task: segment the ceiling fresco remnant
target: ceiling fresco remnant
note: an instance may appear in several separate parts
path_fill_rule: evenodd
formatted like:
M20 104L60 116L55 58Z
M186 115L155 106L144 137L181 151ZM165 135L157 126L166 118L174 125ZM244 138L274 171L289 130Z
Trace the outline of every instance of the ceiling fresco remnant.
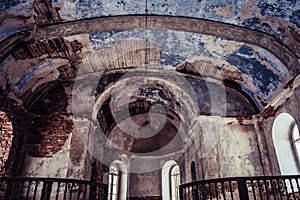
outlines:
M276 0L271 2L259 1L236 1L228 0L224 1L212 0L167 0L161 1L149 0L147 4L147 14L162 15L180 16L197 18L223 22L246 27L262 31L270 34L282 40L287 44L290 44L290 38L294 36L284 29L290 27L290 28L297 31L300 26L300 5L299 1L293 0L285 0L287 1ZM146 7L145 1L131 0L98 0L94 1L88 0L52 0L52 5L64 21L76 20L81 19L107 16L137 14L145 14ZM0 14L7 13L19 13L14 15L23 16L28 16L28 13L33 13L33 0L25 0L19 1L16 0L12 1L0 1ZM5 28L10 30L6 32L4 31L2 35L6 36L19 30L12 31L12 28Z
M0 5L0 14L6 13L10 13L17 14L18 12L22 12L18 14L23 14L27 12L31 12L33 0L1 0Z
M287 21L294 23L299 27L299 1L294 0L292 1L284 1L276 0L271 2L259 1L237 1L227 0L223 1L213 0L166 0L162 1L148 0L147 7L148 14L185 16L220 21L240 25L244 19L263 17L278 17ZM95 1L87 0L69 0L65 1L61 0L52 0L54 6L60 7L60 15L68 19L77 19L115 15L140 14L144 14L146 5L144 1L132 0L116 0L112 1L108 0L99 0Z
M215 0L168 0L160 1L150 0L146 1L132 0L51 0L47 1L19 0L0 2L0 17L8 19L1 23L0 36L0 41L21 41L21 43L9 50L2 55L0 66L1 88L5 90L12 89L15 96L23 95L28 90L34 91L38 87L48 82L76 77L77 69L86 68L85 73L90 73L104 69L108 71L119 70L117 74L108 72L107 77L101 77L100 81L107 81L99 84L97 92L104 92L108 85L119 81L120 75L135 67L151 65L156 69L176 71L191 82L197 95L201 95L200 81L212 78L242 94L246 99L243 105L254 104L254 110L249 109L246 113L256 113L264 108L280 90L291 76L297 72L297 59L300 55L299 46L299 12L300 2L293 0L282 1L276 0L272 2L250 0L246 2L234 0L219 1ZM116 22L120 23L128 18L134 21L120 27L109 27ZM173 25L165 28L160 24L172 20L175 16ZM107 30L103 24L97 23L97 19L108 19ZM182 22L186 18L194 27L183 27ZM148 21L151 27L147 27L145 14L155 17ZM23 39L18 36L19 33L28 33L29 39ZM231 35L240 29L235 36L226 35L225 30L231 29ZM232 99L237 99L241 96L232 93ZM249 27L249 35L242 39L247 31ZM86 27L80 22L87 20ZM214 22L221 22L217 28ZM259 39L263 33L266 38ZM104 18L116 15L116 18ZM285 51L279 52L279 46ZM145 59L149 55L150 63ZM24 67L16 69L16 65ZM136 17L136 22L133 15L141 15ZM94 22L95 27L91 26Z
M33 10L33 0L4 0L0 2L0 41L6 38L15 33L20 32L26 30L33 25L34 22L32 18Z
M286 1L276 0L271 2L259 1L237 1L227 0L223 1L213 0L166 0L162 1L148 0L147 5L147 13L157 15L165 15L191 17L223 22L247 27L265 32L273 35L283 40L289 40L282 31L283 31L282 27L295 26L300 29L300 5L299 1ZM146 6L145 1L129 0L116 0L112 1L108 0L96 0L98 1L82 0L70 1L54 0L54 5L58 7L60 15L66 20L70 20L88 18L117 15L140 14L145 14Z
M275 57L267 51L259 47L243 43L211 36L180 31L165 30L157 29L151 29L147 30L143 29L136 29L132 30L115 31L92 33L88 35L94 51L98 51L107 48L116 43L123 40L137 40L146 41L146 31L147 33L147 40L158 45L162 53L160 64L161 67L170 66L176 68L188 60L207 60L211 61L213 65L222 68L232 68L237 71L242 73L244 81L247 82L248 87L252 87L258 97L266 102L273 92L279 87L280 87L284 79L288 76L288 72L284 65Z

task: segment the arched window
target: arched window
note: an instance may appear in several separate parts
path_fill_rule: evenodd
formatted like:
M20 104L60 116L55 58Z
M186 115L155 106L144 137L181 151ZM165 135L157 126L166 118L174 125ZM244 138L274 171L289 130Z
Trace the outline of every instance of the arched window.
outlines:
M180 170L179 166L175 161L171 160L169 161L168 161L163 165L162 172L162 190L163 200L180 200L179 195L180 175Z
M197 179L196 169L196 165L194 161L192 161L191 166L191 175L192 181L196 181Z
M295 155L299 165L300 153L300 138L298 126L297 127L296 123L293 124L292 133L292 137L294 145L296 155Z
M111 165L109 171L109 181L108 196L108 200L118 200L119 192L119 190L120 174L119 170L116 165Z
M119 160L114 160L110 166L108 176L108 200L126 200L127 198L127 189L128 181L127 183L128 176L128 172L127 167L123 162Z
M171 184L170 183L171 191L171 200L179 200L179 193L180 177L180 170L178 165L174 165L174 167L173 165L170 171L170 182Z
M280 169L281 175L291 175L299 173L299 164L298 155L300 151L300 144L299 133L298 128L294 119L290 114L286 113L282 113L278 115L274 121L272 129L272 137Z

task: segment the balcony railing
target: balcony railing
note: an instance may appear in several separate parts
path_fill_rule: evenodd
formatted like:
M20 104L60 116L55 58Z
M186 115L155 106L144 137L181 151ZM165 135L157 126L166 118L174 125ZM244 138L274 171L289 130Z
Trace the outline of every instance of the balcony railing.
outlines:
M225 178L206 180L197 181L181 185L179 186L180 192L180 199L183 200L215 200L219 199L236 200L275 200L279 199L282 200L293 200L300 199L299 190L300 192L300 175L295 175L293 176L277 176L255 177L247 177Z
M88 181L70 179L48 178L12 178L0 177L0 200L37 200L46 200L50 199L57 200L86 200L84 199L93 200L107 200L108 186L104 184Z

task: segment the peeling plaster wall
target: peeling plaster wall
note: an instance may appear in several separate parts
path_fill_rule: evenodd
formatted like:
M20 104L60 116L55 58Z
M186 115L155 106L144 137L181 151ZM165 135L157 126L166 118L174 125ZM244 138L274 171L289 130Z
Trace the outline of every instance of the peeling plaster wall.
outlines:
M147 197L153 199L160 199L161 193L161 169L157 171L145 173L138 173L140 174L135 173L131 173L130 176L129 195L129 199L135 199L132 197Z
M62 149L55 154L51 157L38 158L32 157L28 155L27 156L25 163L23 174L24 177L59 177L66 178L69 166L70 155L72 134L70 134Z
M185 154L184 167L185 165L185 174L183 180L185 182L191 181L190 166L193 160L196 164L196 173L198 179L208 179L224 177L247 176L256 176L263 175L262 165L261 163L260 154L256 137L256 131L253 123L248 120L237 123L236 119L232 118L210 117L211 118L203 117L199 117L196 123L195 123L190 131L194 138L190 145L188 150Z
M69 178L83 180L91 180L91 174L92 158L90 154L87 149L87 145L91 142L91 138L88 137L89 130L85 129L89 127L86 123L90 123L85 120L77 120L76 124L77 123L83 125L79 130L84 130L87 136L86 138L80 137L75 129L72 134L69 135L63 147L58 152L47 157L40 157L38 158L27 155L24 168L23 175L25 177L52 177Z
M274 121L278 115L285 112L291 115L294 119L299 128L300 126L300 113L299 109L300 105L300 87L299 87L292 91L292 95L284 102L278 108L274 108L274 113L269 116L267 116L261 120L258 124L258 125L262 139L261 144L264 148L262 152L264 157L265 167L266 172L270 175L281 175L280 171L277 156L275 150L274 143L272 139L272 129Z

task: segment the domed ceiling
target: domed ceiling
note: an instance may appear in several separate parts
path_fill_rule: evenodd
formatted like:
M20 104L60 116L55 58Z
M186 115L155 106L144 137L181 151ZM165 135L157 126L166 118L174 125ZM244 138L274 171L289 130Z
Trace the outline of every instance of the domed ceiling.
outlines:
M238 117L249 117L261 113L283 89L287 87L299 71L300 41L299 33L300 23L300 2L296 0L272 1L202 0L164 0L160 1L148 0L51 0L14 0L0 1L1 24L0 31L0 79L1 91L25 107L30 107L42 91L48 89L47 84L57 84L98 72L97 76L99 81L94 89L96 99L102 99L99 108L110 99L110 106L118 98L104 93L108 91L127 90L126 83L121 83L122 77L135 69L143 70L143 77L154 77L146 83L136 83L137 91L133 92L131 103L143 98L145 102L156 102L177 113L180 119L188 115L195 102L197 106L193 112L197 115L220 115ZM109 129L110 125L103 121L102 127ZM180 95L187 90L190 96ZM177 112L176 107L187 111ZM163 81L155 82L155 77ZM132 79L140 75L133 74ZM184 103L191 97L190 103ZM101 116L107 119L109 114ZM186 90L183 82L188 85ZM143 114L137 111L136 115ZM117 90L115 84L119 84ZM183 89L171 89L178 87ZM121 102L118 108L122 107ZM225 106L225 111L221 109Z

